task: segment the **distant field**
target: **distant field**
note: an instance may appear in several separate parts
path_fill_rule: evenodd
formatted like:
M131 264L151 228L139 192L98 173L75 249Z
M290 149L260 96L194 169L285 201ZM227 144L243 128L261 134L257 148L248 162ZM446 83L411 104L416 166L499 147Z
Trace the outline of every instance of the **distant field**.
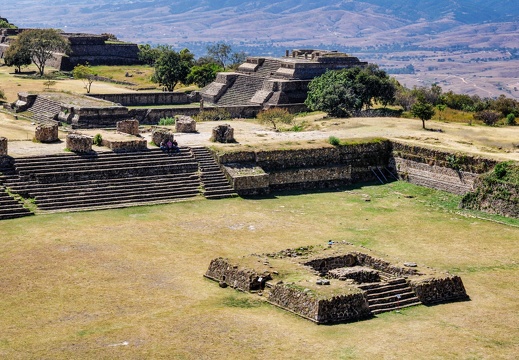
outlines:
M519 275L519 221L512 221L515 227L456 214L458 197L402 183L381 186L361 186L329 192L285 193L262 199L199 200L160 206L80 213L45 215L0 222L0 251L2 295L0 299L0 357L8 359L46 358L53 359L90 358L111 359L514 359L519 350L519 311L517 279ZM394 313L387 313L368 321L330 326L319 326L264 303L261 297L219 288L217 284L202 277L211 259L219 256L230 257L275 251L303 245L322 244L330 240L344 240L373 249L380 255L423 264L461 275L471 301L429 307L421 306Z

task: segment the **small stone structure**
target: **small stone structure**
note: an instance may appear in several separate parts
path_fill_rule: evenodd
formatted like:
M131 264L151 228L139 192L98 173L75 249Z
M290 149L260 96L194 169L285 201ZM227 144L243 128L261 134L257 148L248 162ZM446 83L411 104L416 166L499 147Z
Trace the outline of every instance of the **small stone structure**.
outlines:
M4 137L0 137L0 156L7 156L8 152L8 139Z
M214 142L225 143L235 143L236 141L234 138L234 129L228 124L224 124L222 125L216 126L212 131L212 136L210 140L210 141Z
M116 124L116 128L118 132L120 132L136 136L139 135L139 121L137 120L121 120L123 121L118 121Z
M66 138L66 146L70 151L74 152L83 153L87 153L92 151L93 137L78 133L69 133Z
M235 262L220 258L212 260L204 277L220 282L221 287L229 287L248 292L259 292L272 304L320 324L355 321L369 318L378 313L421 304L430 305L443 302L468 300L461 278L436 271L427 267L409 263L393 263L372 255L370 250L364 248L360 251L348 242L332 242L325 246L314 246L289 249L274 254L251 255Z
M142 151L147 150L147 142L145 139L137 138L138 139L132 138L134 139L122 140L102 139L102 146L108 147L110 149L115 152L125 152Z
M163 140L167 142L167 141L171 140L172 142L174 139L174 134L170 129L166 128L157 127L153 127L152 130L152 139L153 143L157 146L161 146L160 145Z
M58 124L56 123L45 123L47 124L42 124L37 126L35 130L35 140L44 143L49 143L54 142L58 140Z
M193 118L189 116L181 115L176 118L175 124L175 128L176 132L183 133L196 133L196 122Z

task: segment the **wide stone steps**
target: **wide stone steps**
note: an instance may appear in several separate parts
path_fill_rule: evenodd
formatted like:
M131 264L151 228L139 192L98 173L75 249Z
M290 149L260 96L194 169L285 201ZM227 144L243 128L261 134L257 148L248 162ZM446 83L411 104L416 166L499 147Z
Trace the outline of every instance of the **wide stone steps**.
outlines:
M381 313L400 309L421 304L420 300L416 296L416 295L404 279L393 279L386 282L366 284L359 285L361 289L365 290L370 310L375 315Z
M201 147L193 147L192 152L199 163L201 183L202 183L204 196L208 199L219 199L238 196L237 195L214 158L207 148Z
M52 121L56 121L53 119L58 115L61 110L61 106L59 103L44 97L40 95L36 97L36 99L34 103L28 111L32 112L33 116L32 116L34 121L40 123Z
M0 186L0 220L11 219L22 217L30 215L33 215L33 213L22 205L22 204L12 197L7 193L4 187Z
M265 60L262 65L258 68L256 72L252 73L253 75L258 76L264 78L268 78L272 76L280 67L281 65L279 60L277 60L265 59Z
M256 92L262 88L263 84L263 79L254 76L244 75L240 75L236 80L217 101L216 105L249 105L253 104L251 100Z

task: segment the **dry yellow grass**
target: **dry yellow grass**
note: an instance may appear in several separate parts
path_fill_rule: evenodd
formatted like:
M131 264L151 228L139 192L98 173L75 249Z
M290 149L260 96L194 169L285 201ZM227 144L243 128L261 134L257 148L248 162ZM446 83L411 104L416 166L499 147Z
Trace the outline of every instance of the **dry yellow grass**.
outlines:
M518 286L519 228L462 216L437 206L456 202L455 197L401 183L361 187L350 191L280 194L267 199L206 201L194 201L161 206L81 213L45 215L0 222L0 282L3 294L0 298L0 357L12 359L42 358L63 359L230 359L514 359L519 350L518 332L519 320ZM264 253L302 245L323 244L329 239L345 240L406 261L412 261L460 274L472 301L409 309L398 313L388 313L368 321L330 326L318 326L296 316L257 301L259 297L219 288L217 284L202 277L211 259L219 256L235 258L252 253ZM364 193L371 197L371 202L364 202ZM251 305L238 307L229 306L236 303Z

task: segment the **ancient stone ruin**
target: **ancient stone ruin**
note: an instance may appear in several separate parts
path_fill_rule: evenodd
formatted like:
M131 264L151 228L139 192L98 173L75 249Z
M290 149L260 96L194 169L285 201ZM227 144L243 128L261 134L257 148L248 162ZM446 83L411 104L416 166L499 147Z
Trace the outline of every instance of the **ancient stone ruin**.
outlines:
M204 277L218 281L221 287L229 287L243 291L260 294L270 303L319 324L356 321L369 318L380 313L422 304L429 305L446 302L469 300L460 277L444 273L410 262L402 263L396 262L392 263L374 255L370 250L363 248L359 249L347 242L334 242L330 241L327 245L289 249L276 253L258 255L254 254L236 261L220 258L212 260Z
M218 106L238 105L257 106L265 108L278 106L302 108L307 95L309 82L314 78L323 74L328 70L338 70L358 66L366 66L367 62L361 62L358 58L334 51L314 50L293 50L292 53L286 51L286 56L281 58L265 57L248 57L245 63L239 66L236 72L219 73L215 81L203 89L201 96L206 104L214 104Z
M91 136L89 136L77 133L69 133L66 138L66 146L70 151L80 153L87 153L92 151L93 139Z
M58 140L58 124L56 123L47 123L39 125L38 125L35 130L35 140L44 143L49 143L54 142Z
M176 132L183 133L196 133L196 122L193 118L189 116L182 115L176 117L175 126L175 128Z
M0 137L0 156L7 156L8 150L8 139L4 137Z
M121 120L123 121L118 121L116 124L116 128L118 132L120 132L132 135L137 136L140 134L139 129L139 121L137 120Z
M222 124L224 125L219 125L212 129L212 135L210 141L214 142L223 143L233 143L237 141L234 138L234 129L228 124Z
M155 145L159 146L160 145L162 141L167 141L166 142L170 140L173 141L174 139L174 132L167 128L156 127L152 127L152 141Z

